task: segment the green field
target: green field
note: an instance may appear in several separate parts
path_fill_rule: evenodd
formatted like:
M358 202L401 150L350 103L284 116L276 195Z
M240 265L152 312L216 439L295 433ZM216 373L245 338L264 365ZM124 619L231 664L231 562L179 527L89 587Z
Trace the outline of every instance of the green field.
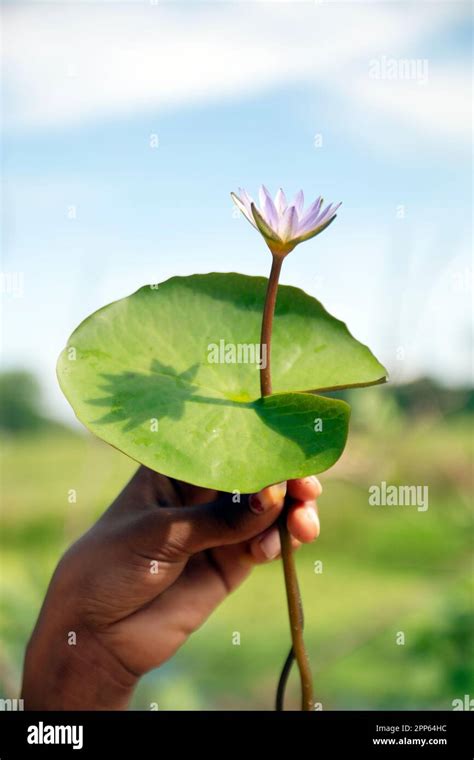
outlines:
M452 700L474 692L472 661L472 517L471 506L472 418L468 414L448 416L434 413L413 417L395 408L389 396L370 390L357 410L348 446L340 462L321 478L325 489L319 504L323 531L318 542L299 551L297 563L305 606L307 644L313 665L317 698L325 709L408 709L451 708ZM0 690L3 696L18 696L23 652L52 571L62 551L102 512L136 467L121 454L88 435L58 430L2 438L2 537L0 648ZM281 567L278 562L257 569L250 580L233 595L169 664L143 678L132 703L135 709L149 709L152 702L161 709L264 709L272 707L277 677L288 648L289 634ZM381 482L429 486L429 510L420 513L415 506L369 506L368 487ZM288 703L297 706L297 681L293 675ZM68 503L68 490L77 490L77 504ZM240 646L232 645L233 632L240 632ZM322 572L315 572L315 561L322 561Z

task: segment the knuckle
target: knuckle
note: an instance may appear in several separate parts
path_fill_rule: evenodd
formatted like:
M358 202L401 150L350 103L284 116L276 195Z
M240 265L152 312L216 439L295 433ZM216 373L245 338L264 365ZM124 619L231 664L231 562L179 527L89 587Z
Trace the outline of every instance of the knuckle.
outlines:
M173 562L189 557L190 553L187 547L187 534L183 528L183 524L174 519L174 511L166 508L157 508L148 513L140 514L135 521L133 528L130 532L128 537L129 545L134 553L154 558L158 561Z

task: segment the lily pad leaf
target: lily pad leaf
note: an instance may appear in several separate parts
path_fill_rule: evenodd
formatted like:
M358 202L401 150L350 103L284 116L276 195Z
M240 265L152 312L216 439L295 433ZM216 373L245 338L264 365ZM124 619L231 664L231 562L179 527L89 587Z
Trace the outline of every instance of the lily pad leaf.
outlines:
M241 275L215 273L173 278L157 286L147 286L91 315L73 333L57 364L59 381L78 418L95 434L143 464L166 475L210 488L229 491L252 492L268 484L323 471L332 465L342 453L347 435L349 407L343 402L302 391L372 384L385 380L385 371L368 349L353 338L343 323L328 314L318 302L299 289L283 286L279 288L272 347L273 397L259 399L259 334L266 279Z

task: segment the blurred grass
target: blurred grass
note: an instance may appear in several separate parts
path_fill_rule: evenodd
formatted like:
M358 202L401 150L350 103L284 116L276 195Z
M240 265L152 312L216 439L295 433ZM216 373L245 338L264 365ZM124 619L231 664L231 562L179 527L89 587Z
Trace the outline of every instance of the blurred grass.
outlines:
M452 700L474 692L474 677L470 654L472 639L472 570L470 552L472 545L472 417L466 414L444 416L434 413L411 419L394 406L391 397L374 388L356 396L353 432L342 460L322 478L325 488L320 504L322 535L314 545L301 549L297 561L305 608L306 637L314 671L317 697L325 709L394 709L451 708ZM52 572L61 553L102 512L136 468L124 455L85 434L58 430L2 438L2 497L0 645L0 692L6 696L18 695L23 652ZM149 709L154 702L162 709L271 709L277 677L290 643L281 567L278 562L257 569L250 580L233 594L172 661L143 679L132 702L135 709ZM429 486L429 511L419 513L415 507L376 507L368 505L368 487L381 482ZM287 704L297 706L297 682L293 675ZM68 503L69 489L77 490L77 503ZM233 632L240 632L240 647L232 643ZM322 561L323 573L315 573L315 561ZM399 631L405 635L405 645L396 644Z

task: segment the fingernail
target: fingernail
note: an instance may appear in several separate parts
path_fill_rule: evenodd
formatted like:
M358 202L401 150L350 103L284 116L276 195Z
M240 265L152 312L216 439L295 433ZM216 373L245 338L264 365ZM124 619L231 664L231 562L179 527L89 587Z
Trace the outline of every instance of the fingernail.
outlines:
M306 509L306 513L307 517L313 524L318 525L319 525L319 521L317 515L313 507L307 507Z
M260 546L263 552L267 559L273 559L280 553L281 547L279 534L277 528L273 528L270 532L265 535L260 542Z
M252 494L249 499L249 506L252 512L256 514L260 514L269 510L283 503L284 498L286 491L286 483L282 484L277 484L263 489L257 494Z
M314 535L315 540L319 535L320 529L319 519L315 510L313 507L307 507L305 511L307 518L316 528L315 537Z
M260 514L263 513L265 508L260 499L256 494L252 494L249 499L249 506L251 511L256 514Z

